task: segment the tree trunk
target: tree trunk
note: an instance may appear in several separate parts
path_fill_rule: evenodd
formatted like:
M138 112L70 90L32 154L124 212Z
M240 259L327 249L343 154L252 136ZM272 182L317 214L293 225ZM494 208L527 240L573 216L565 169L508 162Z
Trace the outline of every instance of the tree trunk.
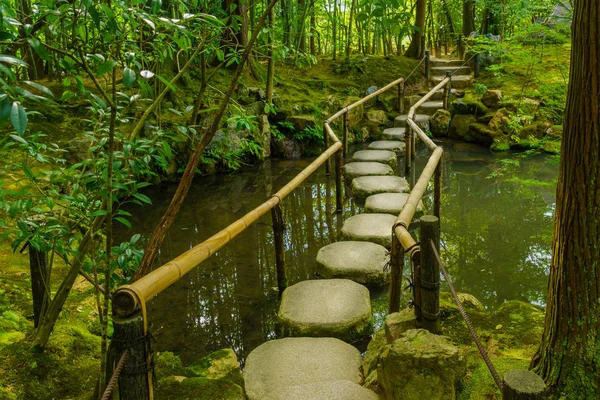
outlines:
M426 7L427 5L426 0L416 0L416 11L415 26L420 29L416 31L412 34L411 44L405 54L405 56L413 58L419 58L422 52L421 45L421 39L425 32L425 23Z
M337 0L333 0L333 11L332 32L332 36L333 56L333 60L336 60L337 52L336 54L337 44Z
M316 28L315 30L316 25L315 8L315 0L311 0L310 17L310 30L311 34L310 39L310 51L311 55L315 56L316 54L315 36L317 35Z
M454 35L455 32L451 15L447 5L446 0L442 0L442 8L448 24L448 30L450 34Z
M533 370L544 378L551 391L559 397L583 399L600 398L600 281L600 167L600 71L598 64L600 57L600 31L597 24L600 19L600 3L596 0L577 0L574 4L574 11L570 75L561 152L561 162L557 191L555 222L545 327L541 345L532 362Z
M475 1L473 0L463 0L463 27L462 32L465 38L467 38L470 36L471 32L475 31L474 19L474 15Z

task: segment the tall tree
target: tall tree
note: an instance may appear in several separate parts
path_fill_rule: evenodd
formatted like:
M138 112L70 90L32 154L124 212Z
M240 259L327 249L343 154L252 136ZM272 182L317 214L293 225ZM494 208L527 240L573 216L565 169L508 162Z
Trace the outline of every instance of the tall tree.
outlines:
M533 369L540 374L557 397L580 399L600 399L600 300L600 178L600 30L597 25L600 20L600 3L596 0L576 0L574 6L570 75L561 152L561 163L558 182L554 233L545 326L542 343L532 362Z
M416 0L415 30L413 33L411 42L409 47L404 56L415 58L419 58L422 52L421 43L425 28L425 22L426 8L427 4L426 0Z
M462 32L465 37L469 37L469 36L475 29L474 17L475 13L475 0L463 0L463 25Z

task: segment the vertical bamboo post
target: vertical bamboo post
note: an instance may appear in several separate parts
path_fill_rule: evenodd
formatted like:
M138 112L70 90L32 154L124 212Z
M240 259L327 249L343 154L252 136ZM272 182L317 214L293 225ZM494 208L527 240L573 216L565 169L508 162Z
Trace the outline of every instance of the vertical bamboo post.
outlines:
M440 231L439 218L429 215L420 217L421 260L420 288L422 302L421 306L422 320L422 326L430 332L435 334L439 332L439 301L440 269L430 244L432 239L439 252Z
M144 331L144 321L140 312L125 318L114 317L113 322L114 331L113 338L113 344L117 350L118 358L125 349L129 349L129 354L119 378L119 398L123 400L151 399L151 387L150 389L153 365L147 362L153 358L148 357L149 347L149 339Z
M404 105L405 89L404 80L398 84L398 111L401 116L404 112Z
M448 41L446 39L444 42L444 54L446 55L450 54L449 53Z
M446 78L450 79L448 83L444 86L443 103L443 110L447 110L449 106L449 102L452 88L451 85L451 74L450 72L446 72Z
M440 159L434 173L434 200L433 207L434 215L438 218L440 218L441 206L442 184L442 159Z
M420 46L420 50L419 57L422 58L425 56L426 43L426 39L425 35L422 35L421 38Z
M545 383L543 379L532 371L524 370L510 370L503 376L502 398L505 400L541 400L546 398L545 393Z
M431 51L427 50L425 52L425 72L426 80L429 81L430 77L430 52Z
M32 298L34 317L34 327L38 327L40 320L45 313L48 303L47 296L49 292L48 281L48 253L39 251L35 249L30 242L27 246L29 251L29 258L31 281Z
M343 158L342 151L340 148L335 154L336 181L336 212L341 213L343 210L343 189L342 174L342 170Z
M349 121L348 112L345 112L343 116L343 154L345 157L348 153L348 127Z
M476 54L474 55L473 64L474 78L478 78L480 73L480 54Z
M398 312L400 308L400 299L402 287L401 288L404 266L404 250L393 229L392 230L392 245L390 257L390 267L391 271L389 293L390 293L389 302L388 313Z
M410 126L407 125L405 129L405 175L408 175L410 171L411 167L411 162L412 158L411 154L412 150L412 134Z
M459 61L464 59L464 45L462 37L462 33L458 35L457 46L457 51Z
M421 285L420 287L421 279L421 261L416 262L414 259L410 259L413 264L413 285L414 307L415 314L418 326L422 328L422 314L421 310L422 300Z
M435 53L436 58L440 58L441 56L441 41L439 40L436 42Z
M412 129L411 128L412 136L412 151L411 153L412 159L415 159L416 155L416 144L417 136L416 131L412 131Z
M285 265L285 255L284 240L285 224L280 204L271 209L272 223L273 227L276 262L277 279L279 294L281 295L287 286L287 279Z
M327 131L324 125L323 129L324 137L324 147L325 147L324 151L328 149L329 147L329 136L327 133ZM325 161L326 175L329 175L331 167L329 158Z

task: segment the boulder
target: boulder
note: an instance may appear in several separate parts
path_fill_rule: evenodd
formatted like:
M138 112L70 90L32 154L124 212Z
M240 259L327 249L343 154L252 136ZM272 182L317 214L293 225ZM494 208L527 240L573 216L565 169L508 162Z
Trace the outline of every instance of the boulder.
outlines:
M411 329L400 335L398 339L385 347L379 359L378 374L379 383L384 389L388 399L418 400L423 399L456 399L456 384L466 373L466 363L459 348L446 337L432 334L422 329Z
M492 130L489 126L477 123L469 124L468 136L469 142L470 141L490 147L494 143L494 139L499 136L503 135L502 131Z
M503 95L501 91L499 90L488 90L486 94L482 96L481 101L486 107L493 108L497 108L502 100Z
M219 153L224 154L236 152L237 150L241 148L241 138L239 134L235 132L235 128L229 128L226 130L218 130L213 138L209 144L207 145L206 150L213 150Z
M374 243L353 241L340 241L323 247L318 251L316 259L316 272L320 277L328 279L335 278L341 278L348 279L366 285L383 285L387 280L387 275L385 268L389 261L389 253L385 247Z
M495 130L500 131L506 134L511 134L510 124L510 113L507 108L502 108L496 113L489 122L488 125L491 129Z
M286 159L297 159L301 157L303 149L300 143L294 139L285 137L281 139L277 138L273 138L273 154L279 157Z
M415 313L413 309L407 308L402 311L390 314L386 316L384 324L385 335L387 344L391 344L405 332L411 329L417 328L417 322Z
M385 329L383 327L376 331L373 335L371 340L368 345L364 356L363 365L363 369L365 377L368 377L372 375L377 373L378 360L381 353L387 344L385 333Z
M444 137L448 136L448 132L450 127L451 115L449 111L441 109L438 109L433 115L430 119L429 123L431 132L434 137Z
M194 378L189 378L178 376L172 376L162 380L155 390L155 397L158 399L184 399L207 400L221 399L222 400L245 400L246 396L243 388L235 383L198 377Z
M81 136L69 140L66 144L66 148L67 154L66 158L69 163L74 164L92 158L92 154L88 152L93 145L93 141L90 137L86 136Z
M283 387L267 394L264 400L329 400L333 399L354 400L379 400L379 396L372 391L352 382L344 380L336 380L338 381L316 382L299 385Z
M286 118L286 121L294 124L294 130L297 131L301 131L308 127L315 127L316 123L314 118L315 117L311 116L293 115L295 116L290 116Z
M368 110L366 114L366 118L368 121L373 123L377 125L384 125L389 122L386 113L382 110Z
M363 199L374 194L385 193L407 193L410 191L410 187L406 179L396 176L364 176L353 179L351 185L352 193L355 198Z
M546 135L546 133L552 126L547 122L534 122L534 123L524 126L519 133L519 137L523 139L528 139L532 137L536 139L539 139Z
M226 348L212 353L195 362L188 367L194 374L196 376L211 379L219 379L231 381L243 387L243 379L241 370L235 352L230 348Z
M262 101L266 99L266 90L262 88L254 87L248 87L248 96L252 98L257 101Z
M455 115L452 119L449 129L448 136L453 139L464 139L468 134L469 129L469 125L475 122L476 118L472 115Z
M349 126L354 126L358 124L363 120L364 111L364 107L362 104L352 109L348 113L348 118ZM350 96L344 101L342 106L345 107L356 102L356 101L360 100L360 97ZM335 109L332 114L338 111L338 109Z
M474 115L474 116L487 114L488 108L480 102L476 100L464 98L458 98L451 103L450 108L450 112L454 115Z

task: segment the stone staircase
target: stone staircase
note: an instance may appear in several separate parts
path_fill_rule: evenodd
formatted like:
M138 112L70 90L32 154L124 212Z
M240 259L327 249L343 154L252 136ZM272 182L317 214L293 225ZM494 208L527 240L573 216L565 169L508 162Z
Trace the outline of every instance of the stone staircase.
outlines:
M378 400L377 394L363 387L362 360L359 351L348 343L363 337L371 331L372 313L368 286L380 286L389 279L385 269L389 259L392 227L408 198L410 188L406 179L394 175L394 169L405 148L404 137L407 115L395 118L394 127L384 130L382 140L371 143L366 150L356 151L344 167L344 178L351 187L353 198L365 201L364 212L345 220L341 229L341 241L325 246L318 251L316 262L316 270L321 279L304 281L288 287L283 293L278 314L279 326L278 336L286 338L268 341L255 349L247 356L244 372L246 391L249 400L281 399L346 400ZM442 107L441 94L434 99L422 104L414 121L425 130L429 130L429 117ZM463 63L458 61L432 60L432 82L441 81L448 70L452 71ZM455 75L452 82L470 82L470 75ZM468 69L462 67L458 73L467 73Z

